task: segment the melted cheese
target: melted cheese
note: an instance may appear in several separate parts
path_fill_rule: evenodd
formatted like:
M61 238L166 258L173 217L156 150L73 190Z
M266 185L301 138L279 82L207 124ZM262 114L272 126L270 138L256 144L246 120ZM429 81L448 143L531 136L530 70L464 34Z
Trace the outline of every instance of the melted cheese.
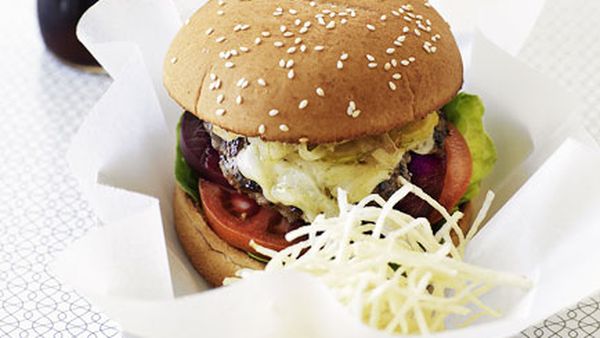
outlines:
M406 151L416 149L423 153L433 148L433 135L435 127L439 121L439 116L435 111L422 120L385 134L341 143L320 145L310 150L306 144L297 145L274 142L265 142L258 138L249 139L249 144L236 158L239 170L245 177L254 181L261 186L265 198L271 202L296 207L302 210L307 221L312 221L320 213L330 216L335 215L338 210L336 200L338 187L348 192L350 202L356 202L368 195L382 182L388 179L404 155Z

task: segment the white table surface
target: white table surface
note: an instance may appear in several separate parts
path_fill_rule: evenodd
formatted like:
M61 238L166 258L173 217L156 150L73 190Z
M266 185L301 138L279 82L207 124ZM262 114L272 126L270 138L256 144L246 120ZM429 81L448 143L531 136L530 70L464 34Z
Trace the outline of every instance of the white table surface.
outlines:
M46 267L53 257L96 224L94 214L79 193L76 183L68 172L65 156L70 140L90 109L111 83L108 77L81 73L62 64L46 51L39 36L34 0L7 1L0 1L0 337L118 337L122 335L117 324L102 314L85 300L49 274ZM524 62L561 83L581 96L582 104L578 109L588 130L600 142L600 0L548 0L548 5L520 57ZM587 299L518 335L525 337L600 337L600 295Z

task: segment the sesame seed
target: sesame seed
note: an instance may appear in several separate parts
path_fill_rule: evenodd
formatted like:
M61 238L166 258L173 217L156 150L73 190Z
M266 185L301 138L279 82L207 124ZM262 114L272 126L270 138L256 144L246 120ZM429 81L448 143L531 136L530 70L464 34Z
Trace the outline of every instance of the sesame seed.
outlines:
M431 52L434 53L437 51L437 47L436 46L432 46L431 48Z
M280 41L275 41L274 44L275 47L280 48L284 46L284 43Z
M224 11L222 10L218 10L217 13L217 15L221 16L224 15Z
M400 64L404 66L407 66L411 63L407 60L402 60L401 59Z
M372 62L368 64L368 67L371 69L373 69L377 67L378 65L377 63L373 62Z
M285 67L285 68L289 69L293 67L294 65L295 64L293 59L290 59L286 62Z
M226 110L221 108L219 110L218 108L215 112L216 115L218 116L222 116L226 114Z
M250 51L251 50L247 47L241 46L239 48L241 52L242 52L246 53Z
M279 16L284 15L282 14L284 13L280 12L275 11L274 13L273 11L273 16L277 16L275 17Z
M415 62L416 60L416 58L414 57L409 57L408 61L409 60L411 62Z
M300 47L300 51L303 53L306 52L307 48L308 47L304 44L303 43Z
M210 86L210 90L215 90L220 88L221 86L221 81L222 80L218 79L217 80L211 83Z
M315 52L316 51L320 51L319 52L324 50L325 48L325 47L321 45L318 45L314 47Z
M260 45L262 41L260 37L257 37L254 42L256 46L257 45Z
M224 36L222 36L217 38L214 40L218 43L221 43L227 40L226 39Z
M400 15L400 13L394 10L391 11L391 12L394 16L399 17Z
M414 29L414 32L416 36L421 36L421 32L417 29Z
M399 62L395 59L393 59L389 62L391 63L393 67L397 67L398 63Z
M300 102L298 107L302 110L303 109L304 109L308 106L309 102L309 101L305 99Z
M238 87L242 87L243 83L245 82L245 78L241 78L241 80L240 78L236 84Z
M396 91L397 87L395 83L391 81L389 81L388 84L389 88L393 91Z
M243 103L243 99L241 95L240 97L239 94L236 98L236 102L239 106L240 105Z
M320 18L319 16L317 20L320 25L325 26L326 26L325 20L324 20L322 16Z
M375 61L375 57L369 54L366 54L366 57L368 61L373 62Z
M219 53L219 57L222 59L229 59L231 57L231 53L229 52L223 52L223 51Z
M228 68L234 68L235 66L235 64L233 62L229 61L225 63L225 67Z
M374 26L371 24L367 24L366 26L369 31L374 31L376 30L375 26Z
M351 117L352 115L352 118L358 118L361 113L361 110L356 110L352 113Z
M287 53L290 54L294 54L296 52L297 48L295 46L291 46L293 47L288 48Z
M279 129L283 132L287 132L289 131L289 127L285 124L281 124L279 127Z
M386 71L392 70L391 69L392 67L390 63L388 61L386 64L385 62L384 69Z
M331 29L335 28L335 21L331 21L326 25L326 29Z
M396 40L396 41L403 42L406 40L406 36L404 35L400 35Z
M395 53L395 48L388 48L386 51L386 53L390 55Z
M344 65L342 61L340 60L338 60L337 63L337 69L341 70L342 68L343 70Z
M208 28L206 31L206 35L208 36L212 34L214 32L214 28Z
M302 43L302 38L298 37L294 40L295 45L296 44L297 45L301 43Z
M270 37L271 35L271 33L267 31L264 31L260 34L264 37Z
M288 75L287 75L289 79L293 79L295 77L295 73L293 69L291 69L288 73Z
M289 10L288 12L292 15L296 15L298 13L297 10L293 9L289 9Z
M261 78L257 79L257 84L258 82L259 86L264 87L266 87L267 84L265 80Z
M356 109L356 103L354 101L350 101L349 104L349 108L350 106L353 110Z
M298 18L299 19L295 19L294 22L295 26L300 26L302 24L302 20Z
M309 139L305 137L303 137L298 140L300 143L308 143L309 141Z
M341 24L345 25L346 23L347 25L348 20L346 18L342 18L341 20Z
M177 57L172 57L174 58L171 58L170 62L173 64L177 63L178 59Z
M259 125L258 130L259 134L261 134L261 135L265 133L266 132L266 128L264 124L260 124L262 125Z
M224 100L225 98L223 94L221 94L217 96L216 100L218 104L221 104Z
M344 53L341 54L340 59L340 60L345 61L349 58L349 54L344 52Z
M308 32L308 28L305 26L303 27L299 30L300 35L301 34L306 34L304 33Z
M223 0L219 0L218 3L219 6L223 6L225 3L225 1Z
M386 15L382 15L380 18L381 21L386 21L387 17Z
M400 80L402 77L403 76L399 73L396 73L392 75L392 78L396 80Z
M325 95L325 94L324 90L320 87L319 86L316 90L317 95L321 97L324 97Z
M216 74L212 73L211 72L210 77L211 81L215 81L217 78Z
M408 33L410 30L411 29L407 26L405 26L404 28L403 26L403 31L404 33Z
M233 56L238 56L239 54L237 50L233 49L230 51L230 54Z
M278 115L279 114L279 110L275 109L271 109L273 110L270 110L268 114L270 117L274 117Z
M281 25L280 28L280 32L283 33L287 31L287 27L285 25Z
M286 61L284 59L280 59L279 64L279 65L281 68L285 68L286 64Z
M310 21L305 21L307 22L304 22L303 26L307 28L310 28L312 24Z
M309 4L311 7L315 7L316 6L316 2L314 1L310 1Z

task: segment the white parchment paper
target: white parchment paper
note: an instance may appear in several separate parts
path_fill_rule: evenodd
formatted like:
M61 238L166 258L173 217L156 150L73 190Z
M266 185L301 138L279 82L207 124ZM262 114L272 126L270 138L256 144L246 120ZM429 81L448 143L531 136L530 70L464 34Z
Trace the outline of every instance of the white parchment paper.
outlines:
M170 41L182 23L203 1L181 0L103 0L93 7L80 22L79 36L114 79L114 83L92 111L73 141L68 160L85 196L105 226L92 231L64 252L53 265L53 269L62 281L71 285L120 323L125 331L146 337L384 337L351 317L320 284L309 276L287 273L258 276L230 287L209 291L188 262L177 242L172 223L171 197L174 186L173 169L176 122L182 112L167 96L161 82L162 60ZM600 241L600 225L595 213L600 201L600 180L596 177L600 164L600 151L579 127L577 117L571 114L577 101L571 94L518 62L514 57L525 41L543 4L542 0L524 2L519 0L456 0L438 2L457 35L467 64L465 90L481 95L487 106L486 124L498 147L499 165L484 185L494 189L498 196L490 221L469 247L466 258L473 263L525 275L534 280L535 286L530 292L500 289L486 296L486 303L504 311L505 316L467 329L447 331L439 337L499 337L513 334L593 292L600 286L600 272L588 263L600 261L600 252L594 248Z

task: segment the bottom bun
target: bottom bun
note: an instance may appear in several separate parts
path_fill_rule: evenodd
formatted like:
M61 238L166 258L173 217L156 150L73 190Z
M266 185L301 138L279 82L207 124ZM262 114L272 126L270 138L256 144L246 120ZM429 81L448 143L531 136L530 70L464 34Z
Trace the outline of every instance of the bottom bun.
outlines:
M199 208L177 183L174 196L174 209L175 227L181 244L195 269L213 286L221 286L225 278L234 276L236 271L243 268L247 268L259 270L264 268L264 264L249 257L247 253L231 246L219 237L210 227L204 219L203 211ZM463 209L464 215L459 223L460 227L465 234L469 231L473 214L471 203L467 203ZM452 233L453 241L457 243L456 233Z
M209 227L204 218L203 212L197 207L189 196L177 184L174 196L174 210L175 228L182 246L194 267L203 277L209 283L213 286L221 286L225 278L234 276L236 271L243 268L258 269L264 269L264 264L249 257L247 253L231 246L223 240Z

